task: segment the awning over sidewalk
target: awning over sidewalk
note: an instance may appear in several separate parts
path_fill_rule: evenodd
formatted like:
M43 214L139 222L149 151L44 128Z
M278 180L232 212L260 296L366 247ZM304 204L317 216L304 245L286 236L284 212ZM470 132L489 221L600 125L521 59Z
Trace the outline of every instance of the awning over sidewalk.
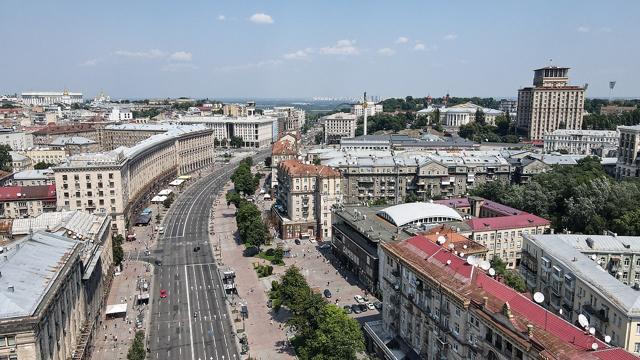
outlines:
M179 186L183 183L184 183L185 180L177 179L169 183L169 185L174 186Z
M158 195L158 196L153 197L151 201L153 203L159 203L164 202L167 198L167 196L162 196Z
M187 180L191 179L191 176L187 175L181 175L183 176L179 176L178 179L183 180Z
M107 305L106 311L106 315L108 316L112 316L120 314L125 314L127 311L127 303L123 303L121 304L111 305Z
M161 196L166 196L170 195L173 191L174 190L168 189L164 189L157 194Z

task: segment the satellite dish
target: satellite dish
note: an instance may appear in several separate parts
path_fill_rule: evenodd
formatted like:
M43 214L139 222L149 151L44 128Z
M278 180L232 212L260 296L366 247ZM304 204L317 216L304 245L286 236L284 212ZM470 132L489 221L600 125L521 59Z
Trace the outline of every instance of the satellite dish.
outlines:
M578 319L579 324L584 328L587 328L589 324L589 322L585 315L581 314L579 314Z
M597 343L594 342L591 347L594 351L598 349L598 347L599 347Z
M590 327L592 328L589 328L589 332L591 335L595 335L596 329L594 327Z
M467 263L472 266L476 266L477 264L477 260L475 256L471 255L467 257Z
M460 255L460 257L464 258L465 254L461 252L459 255Z
M442 245L443 244L446 242L446 238L444 236L440 235L441 236L438 236L437 240L438 244Z
M591 254L591 259L593 260L597 260L595 259L597 258L595 254L593 254L592 256Z
M455 247L456 246L452 243L448 245L449 250L453 250Z
M491 277L495 276L496 272L495 273L495 269L491 268L488 271L490 276L493 276Z
M482 270L489 270L491 266L489 261L484 260L480 262L480 265L479 265Z
M465 245L467 244L463 245L463 249L467 249L467 245Z
M451 265L451 260L447 260L446 264L449 265Z
M545 299L544 294L540 292L536 292L535 294L534 292L533 298L536 303L541 304Z
M611 336L607 335L606 335L604 339L604 340L606 343L610 343L611 339Z

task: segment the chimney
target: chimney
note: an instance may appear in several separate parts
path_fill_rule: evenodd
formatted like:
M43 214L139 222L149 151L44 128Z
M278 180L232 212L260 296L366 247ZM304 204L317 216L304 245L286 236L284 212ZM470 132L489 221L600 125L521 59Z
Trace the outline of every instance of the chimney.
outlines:
M488 297L484 296L483 299L483 308L487 308L488 304Z
M10 292L14 292L15 290L14 286L13 285L9 285L8 287L8 291Z
M533 333L533 325L529 324L527 324L527 333L528 337L532 337Z

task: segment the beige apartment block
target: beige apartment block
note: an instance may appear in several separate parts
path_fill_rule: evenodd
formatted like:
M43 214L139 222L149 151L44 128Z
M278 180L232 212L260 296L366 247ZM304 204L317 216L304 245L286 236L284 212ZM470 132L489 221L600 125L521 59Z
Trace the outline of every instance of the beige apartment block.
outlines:
M356 114L338 113L325 116L320 119L320 122L324 124L324 140L326 144L339 144L341 138L351 138L355 137L357 126L357 121L358 117Z
M213 150L212 131L196 124L195 126L168 126L166 132L155 135L131 147L121 147L110 152L78 155L72 156L64 163L54 168L57 190L58 208L72 210L76 209L107 214L111 214L113 231L123 235L127 224L144 204L145 195L157 190L165 183L180 175L191 173L211 164L213 160Z
M340 173L329 167L306 164L296 160L285 160L280 163L278 169L278 187L276 201L273 208L273 212L276 217L282 239L302 238L323 239L330 239L332 235L332 207L340 203L342 199Z
M558 129L581 130L584 110L584 99L586 87L568 85L568 76L569 68L563 67L550 66L534 70L533 87L526 87L518 90L517 121L518 127L526 131L531 140L542 140L544 136Z
M621 126L617 128L620 133L620 140L618 150L618 158L616 166L616 177L619 179L627 177L640 177L640 125L633 126Z
M212 130L214 139L230 141L232 137L240 137L243 141L243 147L259 148L269 146L277 139L277 126L278 118L269 116L259 116L233 117L216 115L214 116L186 116L180 118L174 122L182 125L197 124L203 125Z

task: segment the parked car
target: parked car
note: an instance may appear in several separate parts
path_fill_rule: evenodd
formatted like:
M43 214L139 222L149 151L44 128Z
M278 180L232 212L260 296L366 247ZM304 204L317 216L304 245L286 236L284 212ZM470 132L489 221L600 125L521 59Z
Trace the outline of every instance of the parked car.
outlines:
M195 246L197 247L194 247L193 251L196 252L198 252L200 250L200 246Z
M297 237L294 241L296 245L300 245L301 244L300 239L297 239Z
M168 295L167 290L163 289L161 289L160 292L160 298L166 298Z
M346 305L342 307L347 314L351 314L353 311L351 307L352 306Z
M325 297L327 298L331 298L332 296L332 295L329 289L325 289L324 292L323 291Z
M328 249L332 246L330 244L326 243L325 243L321 245L320 244L319 249Z
M362 303L360 304L359 305L360 309L363 313L364 312L368 311L368 308L366 304Z
M368 309L370 310L374 310L376 309L374 305L372 304L374 303L369 302L366 304Z
M359 304L353 304L351 307L353 313L358 314L359 314L363 311L360 308Z
M373 303L374 307L380 311L382 310L382 302L378 301L377 301Z
M162 261L160 260L155 260L155 265L160 266L162 266Z
M355 295L354 297L355 301L359 304L361 304L365 302L364 298L360 295Z

